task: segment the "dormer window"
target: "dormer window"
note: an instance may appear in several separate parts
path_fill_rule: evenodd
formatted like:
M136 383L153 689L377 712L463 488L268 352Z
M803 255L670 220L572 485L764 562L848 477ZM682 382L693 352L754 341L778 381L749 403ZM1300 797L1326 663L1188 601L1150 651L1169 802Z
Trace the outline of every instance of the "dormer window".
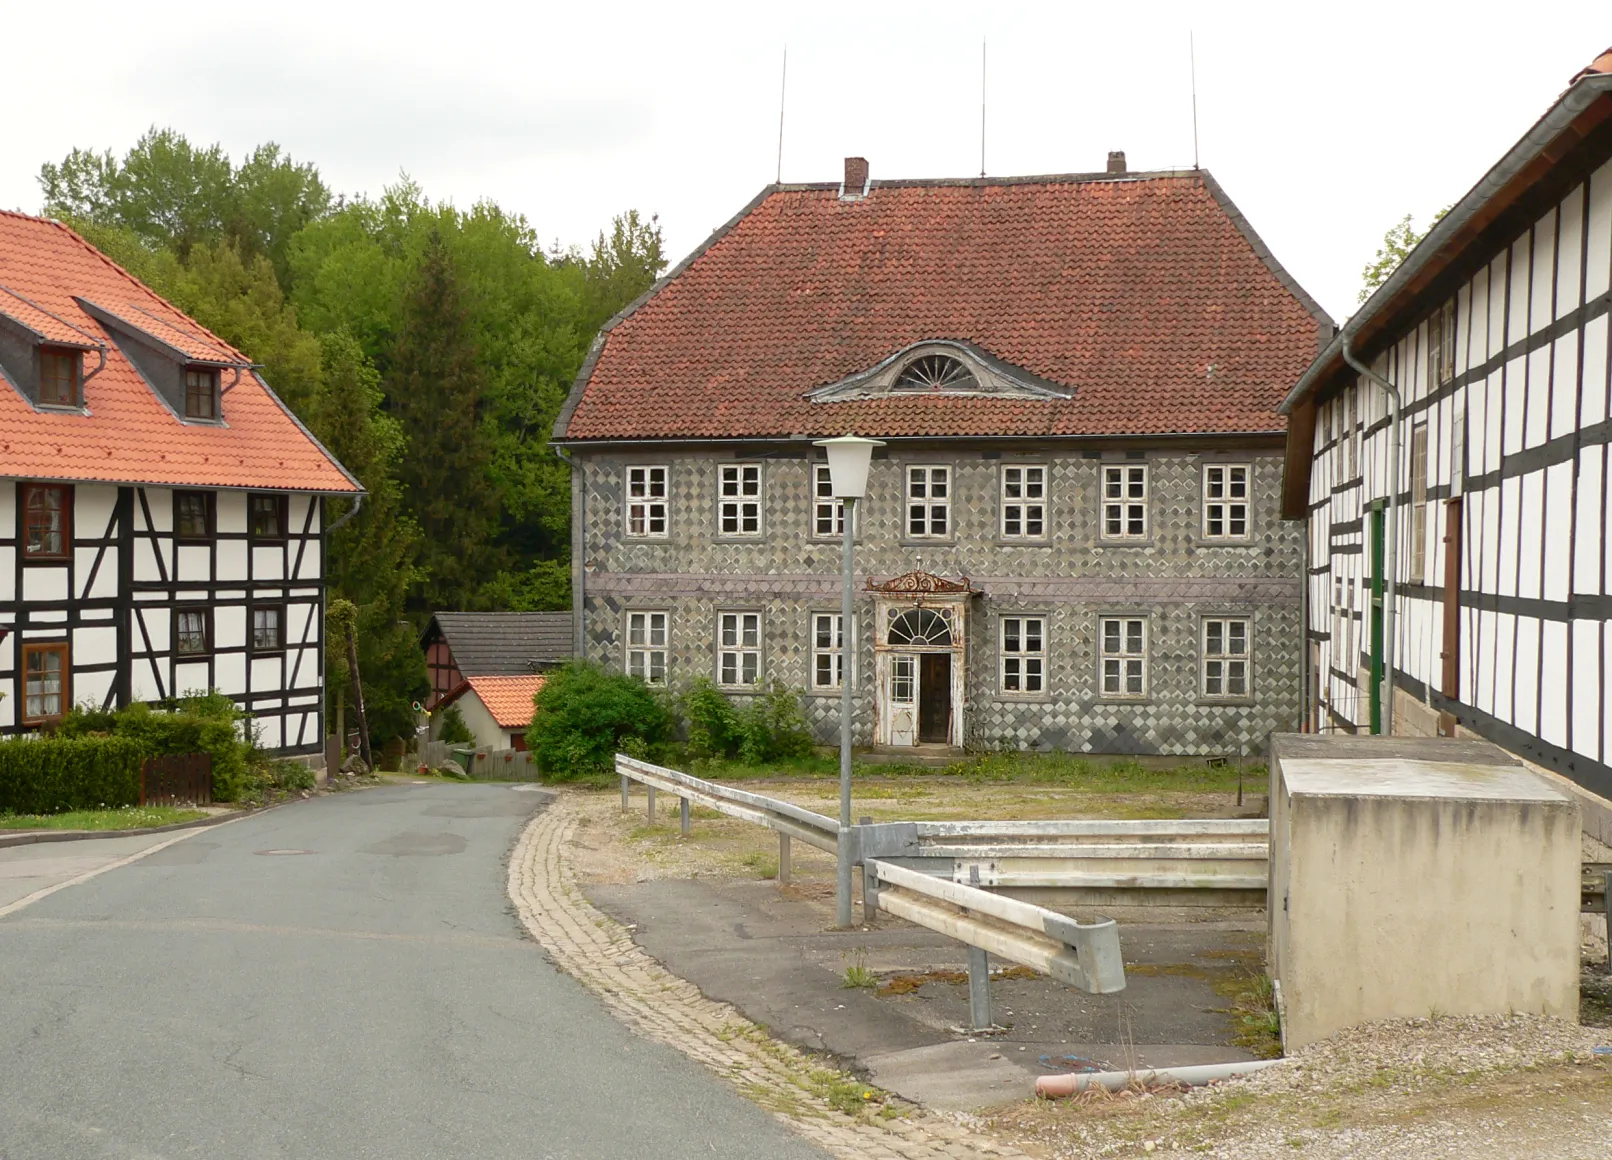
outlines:
M40 350L40 371L39 404L43 406L78 407L80 403L82 356L80 352L68 349L45 347Z
M216 369L192 366L185 369L185 417L189 419L214 420L218 417L217 395L218 375Z
M907 364L896 379L893 391L904 392L972 391L979 389L974 375L961 360L948 356L931 354L920 357Z

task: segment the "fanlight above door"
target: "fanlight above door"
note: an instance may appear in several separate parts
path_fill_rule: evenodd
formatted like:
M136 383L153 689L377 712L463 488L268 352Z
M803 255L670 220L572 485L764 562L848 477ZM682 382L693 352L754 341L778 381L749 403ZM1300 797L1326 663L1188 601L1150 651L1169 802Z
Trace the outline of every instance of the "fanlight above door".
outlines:
M892 609L886 641L891 645L934 646L950 646L952 642L952 631L949 610L938 610L927 608L914 608L898 613Z

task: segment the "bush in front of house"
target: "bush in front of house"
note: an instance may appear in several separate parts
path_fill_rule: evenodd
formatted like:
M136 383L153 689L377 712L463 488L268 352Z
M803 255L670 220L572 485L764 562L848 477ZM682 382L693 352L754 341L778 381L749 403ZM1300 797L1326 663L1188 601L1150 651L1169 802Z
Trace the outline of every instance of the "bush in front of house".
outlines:
M117 736L59 737L27 738L0 742L0 813L23 814L44 814L138 805L140 792L141 767L147 753L138 741Z
M212 758L212 789L214 801L237 801L254 787L248 768L253 746L243 726L249 719L228 696L215 692L187 694L172 701L170 709L158 709L140 702L114 712L76 708L65 716L57 731L64 738L106 736L126 738L139 744L147 756L207 752Z
M670 738L674 721L663 699L640 680L584 661L572 661L548 673L535 698L535 712L526 740L546 781L561 781L612 772L615 752L646 754Z
M687 725L687 748L690 758L735 758L752 765L810 754L813 742L803 711L800 693L776 682L750 696L742 707L736 706L708 677L695 680L681 701Z
M450 705L441 711L441 721L436 739L447 744L473 744L475 739L464 720L458 705Z

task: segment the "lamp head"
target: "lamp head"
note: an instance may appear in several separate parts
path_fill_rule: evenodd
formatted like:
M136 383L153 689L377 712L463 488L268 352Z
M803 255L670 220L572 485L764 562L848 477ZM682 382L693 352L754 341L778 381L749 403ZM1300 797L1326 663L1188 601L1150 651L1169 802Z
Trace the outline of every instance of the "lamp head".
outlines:
M847 434L839 437L814 441L814 445L826 449L834 499L860 499L865 495L868 472L873 449L886 445L881 441Z

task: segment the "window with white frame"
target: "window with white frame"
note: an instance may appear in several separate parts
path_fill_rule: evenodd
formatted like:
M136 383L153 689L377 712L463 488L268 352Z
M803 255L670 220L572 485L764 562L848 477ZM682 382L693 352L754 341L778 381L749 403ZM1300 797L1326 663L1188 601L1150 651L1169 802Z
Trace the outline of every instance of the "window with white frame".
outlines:
M1045 690L1046 635L1044 617L1001 617L999 643L999 690L1004 695L1041 695Z
M1221 464L1208 464L1204 469L1203 529L1205 537L1211 539L1245 539L1249 533L1249 489L1250 469L1249 465Z
M668 479L669 469L665 466L636 466L627 468L627 535L635 537L664 538L668 533Z
M1140 617L1101 618L1101 679L1103 696L1114 698L1140 698L1147 694L1147 621Z
M950 537L950 468L943 466L910 466L907 470L907 533L909 538L919 539L928 538L942 539Z
M756 686L760 681L761 659L760 624L762 615L758 612L724 612L719 614L718 643L718 682L727 686Z
M1427 349L1430 386L1437 387L1449 382L1455 376L1457 327L1455 302L1451 299L1429 317Z
M1004 465L1001 469L1001 535L1009 539L1042 539L1045 535L1046 490L1047 467L1040 465Z
M1147 534L1148 502L1148 466L1143 464L1104 465L1103 472L1103 517L1102 534L1105 539L1144 539Z
M627 615L627 644L625 662L626 672L652 685L665 685L666 679L669 613L662 611L629 611Z
M839 690L844 679L845 650L842 617L839 613L813 613L812 618L812 687L817 690Z
M1202 620L1201 675L1201 689L1204 696L1220 698L1247 698L1251 692L1249 676L1251 622L1247 617L1215 617Z
M720 533L725 536L758 536L761 531L761 469L759 464L724 464L719 469L720 510L719 515Z
M844 502L834 497L830 468L825 464L813 464L813 536L820 538L841 538L844 533ZM853 536L859 524L860 516L853 509Z

